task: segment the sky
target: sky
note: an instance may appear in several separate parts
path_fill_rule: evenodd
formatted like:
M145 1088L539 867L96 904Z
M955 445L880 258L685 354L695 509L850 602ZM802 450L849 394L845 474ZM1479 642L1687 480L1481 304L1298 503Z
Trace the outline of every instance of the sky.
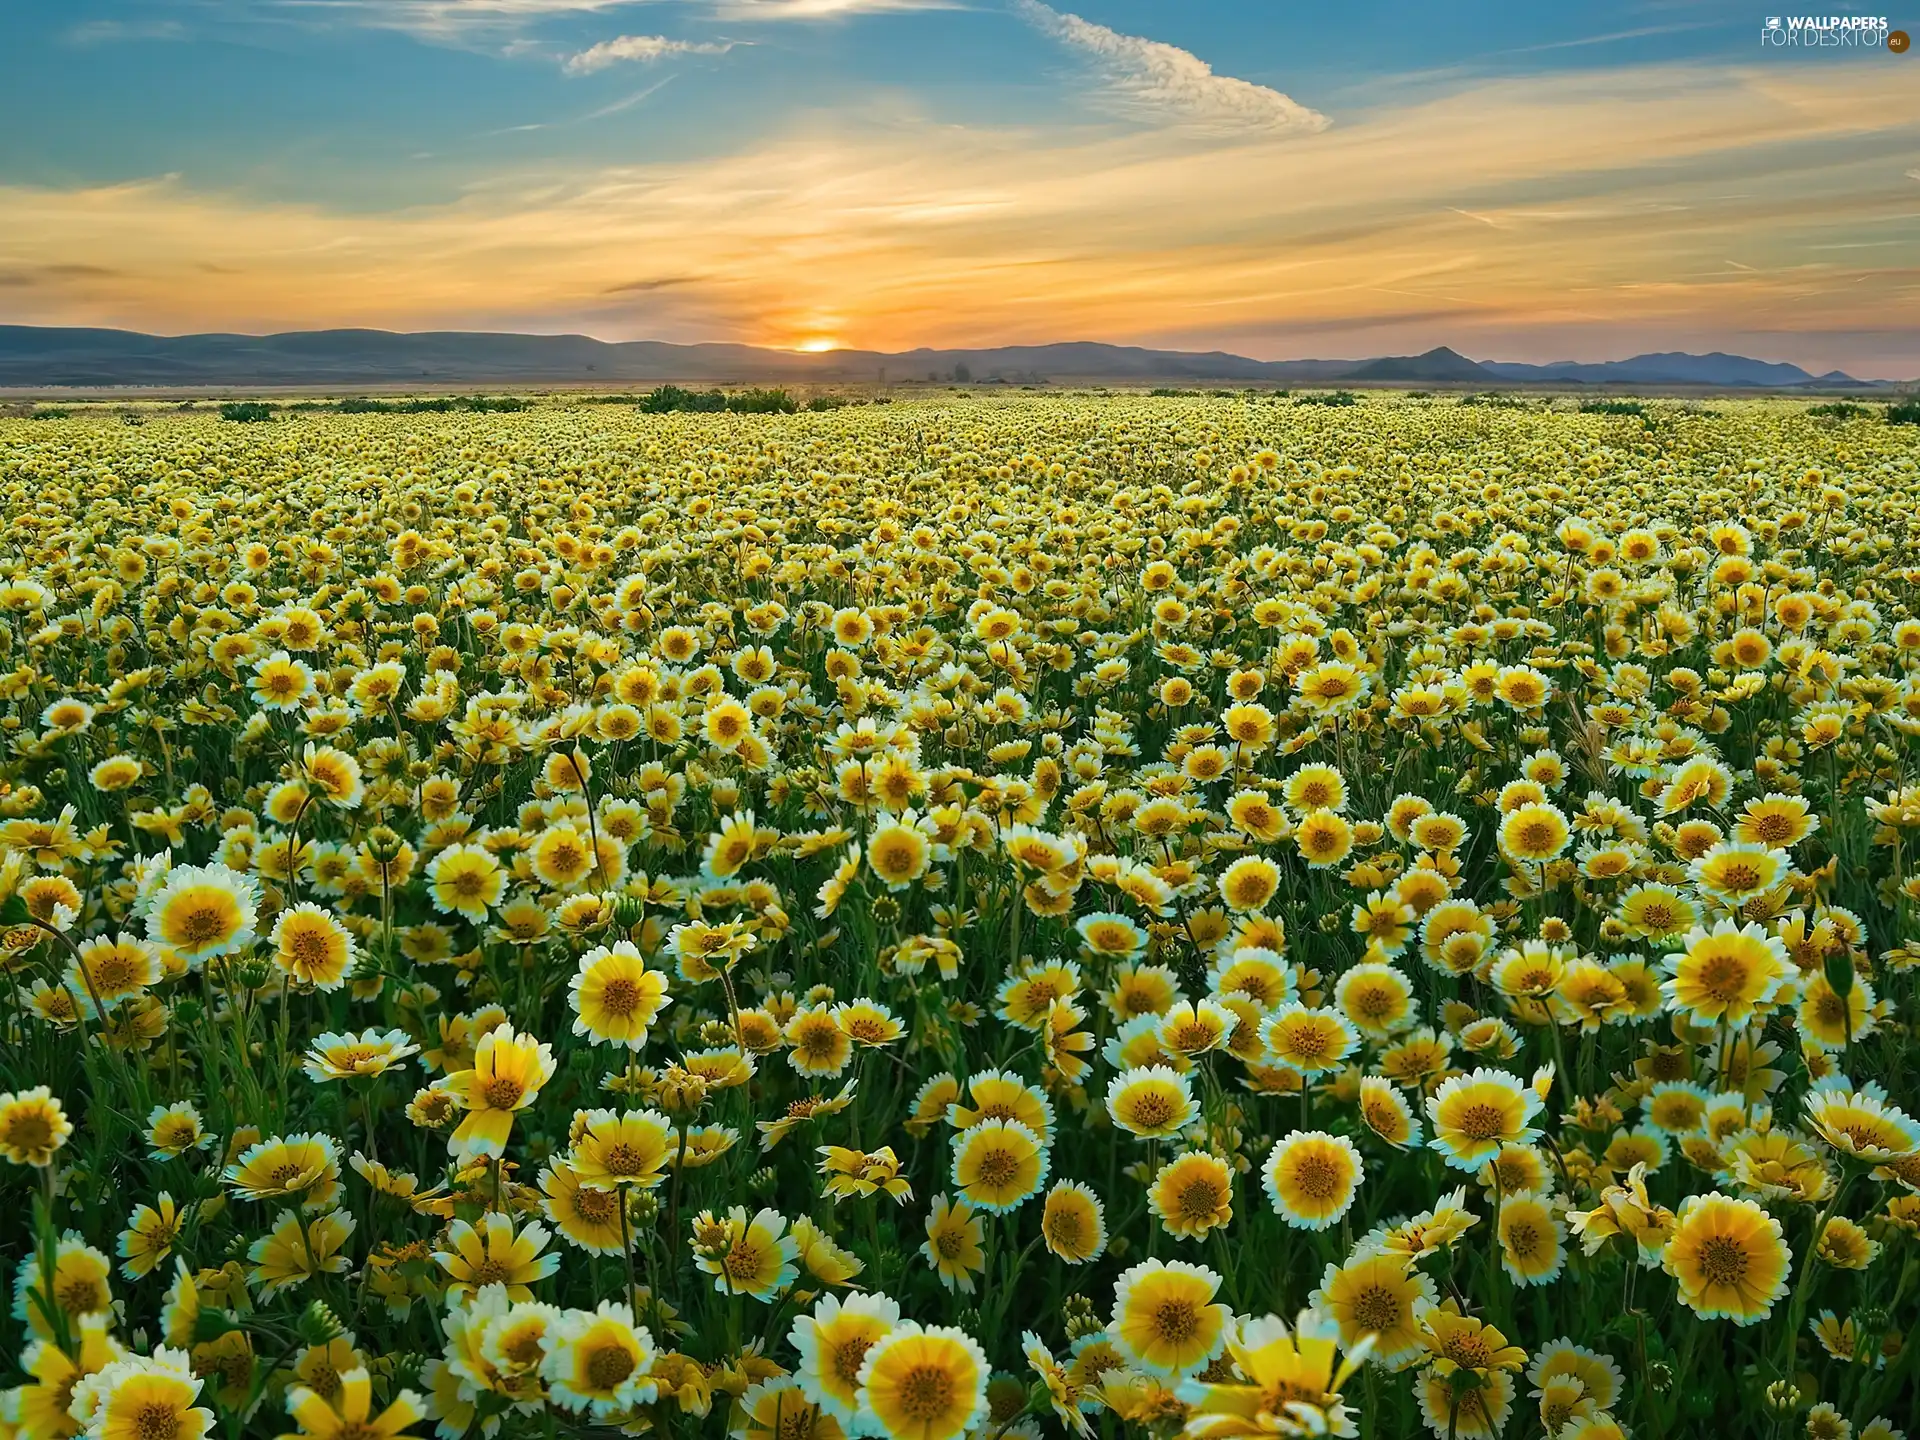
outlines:
M165 334L326 328L479 329L880 350L1090 340L1296 359L1412 353L1443 343L1480 360L1603 360L1651 350L1724 350L1882 379L1920 376L1920 53L1768 43L1771 0L1462 0L1420 5L1373 0L285 0L5 0L0 28L0 323L115 326Z

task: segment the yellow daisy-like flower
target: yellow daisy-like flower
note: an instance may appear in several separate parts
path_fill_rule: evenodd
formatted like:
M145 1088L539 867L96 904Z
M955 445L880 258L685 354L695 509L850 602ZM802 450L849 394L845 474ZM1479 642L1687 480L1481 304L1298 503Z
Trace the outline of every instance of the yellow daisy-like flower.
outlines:
M139 1205L134 1208L119 1238L118 1252L123 1260L122 1273L130 1279L138 1279L148 1274L170 1256L180 1231L181 1219L178 1207L170 1193L164 1191L156 1195L156 1205Z
M1679 1282L1679 1300L1703 1319L1728 1318L1741 1327L1765 1319L1787 1289L1791 1258L1780 1223L1753 1201L1711 1194L1690 1196L1680 1207L1675 1228L1662 1255L1663 1267Z
M1359 1044L1359 1036L1353 1024L1337 1011L1311 1008L1296 1000L1280 1006L1262 1024L1260 1035L1267 1048L1267 1059L1271 1063L1308 1078L1338 1070Z
M591 1254L624 1254L629 1246L631 1226L623 1227L620 1210L625 1196L615 1189L584 1185L570 1165L558 1164L543 1170L539 1177L542 1210L566 1240Z
M1423 1328L1430 1369L1445 1378L1462 1371L1482 1380L1497 1372L1519 1370L1526 1362L1525 1350L1510 1343L1502 1331L1480 1319L1460 1314L1453 1299L1427 1311Z
M340 988L352 973L358 960L358 947L351 932L332 913L308 902L284 910L276 921L270 937L274 947L273 962L290 981L328 991Z
M547 1330L547 1351L541 1371L554 1404L572 1412L590 1412L595 1418L604 1419L653 1400L659 1388L652 1376L658 1354L648 1328L636 1324L631 1310L625 1303L602 1301L595 1311L568 1311Z
M54 1153L67 1143L74 1129L60 1102L46 1085L0 1095L0 1156L17 1165L44 1167L51 1164Z
M1177 1001L1161 1014L1155 1037L1165 1051L1190 1058L1207 1053L1226 1044L1236 1027L1236 1019L1233 1013L1217 1000L1208 998L1197 1001Z
M744 1207L734 1206L724 1218L704 1211L693 1224L693 1245L697 1266L714 1277L714 1290L727 1295L744 1295L768 1304L797 1276L798 1243L787 1231L786 1219L770 1209L763 1209L750 1217Z
M951 1202L945 1194L935 1194L926 1223L927 1241L919 1248L947 1289L971 1295L975 1288L974 1276L985 1270L984 1223L965 1199Z
M1359 1099L1361 1119L1374 1134L1400 1150L1418 1144L1421 1138L1420 1123L1400 1088L1383 1077L1370 1075L1361 1078Z
M1560 1213L1565 1204L1557 1207L1549 1197L1531 1189L1504 1194L1500 1202L1497 1223L1503 1269L1521 1287L1548 1285L1560 1275L1565 1260L1565 1227Z
M91 1001L97 1015L110 1011L121 1001L140 994L160 981L162 974L160 959L150 944L130 935L123 934L113 937L101 937L79 944L77 957L69 962L69 989Z
M1106 1100L1109 1115L1116 1124L1137 1137L1150 1139L1175 1134L1192 1122L1198 1113L1187 1076L1161 1064L1120 1071L1109 1084Z
M1516 864L1539 865L1556 858L1565 850L1571 838L1571 829L1564 814L1551 804L1538 802L1520 806L1505 815L1500 824L1498 837L1501 853Z
M1057 1181L1046 1196L1041 1223L1042 1237L1049 1251L1070 1264L1084 1264L1098 1258L1106 1249L1107 1235L1104 1208L1090 1187L1078 1181Z
M887 1295L855 1293L842 1298L831 1294L821 1298L810 1315L796 1317L788 1337L799 1358L797 1382L805 1397L840 1422L851 1424L858 1417L859 1377L869 1351L901 1324L900 1306Z
M1792 973L1782 941L1757 922L1737 927L1732 919L1721 919L1711 931L1696 926L1682 939L1683 950L1667 954L1663 963L1668 975L1660 987L1669 1007L1687 1017L1693 1024L1743 1026L1770 1007Z
M1350 1207L1365 1176L1364 1164L1350 1139L1318 1131L1297 1131L1276 1143L1263 1168L1264 1183L1273 1208L1289 1226L1318 1231L1338 1222Z
M433 1088L466 1113L448 1140L451 1153L467 1160L482 1156L502 1156L516 1113L532 1103L557 1068L550 1046L532 1036L517 1033L510 1024L501 1024L482 1038L475 1051L472 1067L443 1077Z
M742 1428L737 1432L746 1440L843 1440L847 1433L842 1421L806 1396L797 1380L783 1376L757 1382L749 1386L738 1401Z
M314 1039L302 1064L306 1072L315 1082L353 1079L380 1075L419 1051L419 1047L403 1031L396 1029L380 1031L370 1029L357 1034L323 1033Z
M101 1373L103 1390L85 1433L100 1440L200 1440L214 1424L214 1411L195 1405L204 1381L194 1373L186 1352L161 1348L149 1359L123 1360Z
M147 939L170 950L191 967L244 948L252 940L260 896L258 883L251 877L218 862L199 867L180 867L171 869L147 908Z
M1796 1013L1797 1022L1803 1039L1823 1051L1836 1053L1844 1050L1877 1028L1874 987L1863 977L1853 976L1846 996L1836 991L1824 971L1817 971L1805 980Z
M1270 860L1261 856L1247 855L1236 860L1218 877L1217 888L1222 900L1230 910L1241 913L1262 911L1278 891L1280 879L1280 869Z
M559 824L542 831L535 842L529 857L533 873L543 884L562 892L574 889L585 883L598 867L598 853L591 836L568 824Z
M251 691L256 702L262 709L282 713L298 709L317 692L314 673L305 663L294 659L284 650L277 650L254 664Z
M213 1137L206 1131L204 1121L192 1102L181 1101L165 1106L156 1106L149 1114L147 1120L147 1140L150 1158L157 1160L173 1159L195 1149L203 1149L212 1143Z
M281 1212L270 1234L254 1242L247 1254L254 1265L249 1278L259 1289L263 1299L300 1285L319 1273L339 1274L349 1267L349 1257L341 1252L357 1225L353 1217L335 1209L304 1225L296 1211Z
M491 909L499 905L505 894L509 874L494 854L479 845L458 844L442 849L426 867L429 896L436 910L444 914L457 914L477 924L484 924Z
M1734 835L1738 842L1777 850L1788 850L1819 829L1820 822L1807 797L1770 793L1762 798L1749 799L1735 825Z
M1500 1440L1512 1411L1515 1386L1511 1377L1502 1369L1491 1372L1470 1388L1463 1388L1434 1366L1429 1366L1416 1377L1415 1390L1424 1422L1436 1437L1454 1436L1454 1440Z
M1188 1382L1180 1387L1179 1398L1191 1407L1181 1433L1185 1440L1223 1440L1227 1437L1270 1435L1345 1435L1357 1433L1340 1392L1373 1348L1369 1338L1347 1347L1345 1359L1337 1359L1344 1344L1335 1325L1326 1317L1308 1310L1299 1316L1292 1331L1274 1315L1237 1322L1228 1333L1226 1348L1236 1379Z
M569 985L570 1002L575 1013L572 1033L587 1037L592 1044L622 1045L635 1052L644 1046L650 1026L670 1001L666 974L648 967L635 944L623 939L610 946L597 947L582 955Z
M875 875L892 891L902 891L926 874L932 855L932 842L914 812L907 811L880 824L869 836L866 847L867 864Z
M950 1440L967 1432L987 1414L989 1366L983 1350L966 1332L951 1327L926 1327L904 1320L867 1351L859 1373L859 1392L862 1409L873 1416L891 1440Z
M1293 833L1295 844L1303 860L1313 869L1328 869L1338 864L1348 856L1354 843L1354 829L1351 823L1334 811L1322 809L1311 812L1302 818Z
M559 1254L542 1254L552 1234L538 1222L530 1222L517 1232L510 1217L498 1214L481 1215L477 1224L456 1219L447 1232L448 1249L434 1252L434 1259L450 1277L448 1291L467 1298L490 1285L504 1285L509 1301L524 1301L532 1298L531 1284L556 1272L560 1262Z
M1904 1160L1920 1153L1920 1125L1902 1111L1873 1094L1834 1089L1817 1089L1806 1098L1804 1113L1808 1126L1825 1142L1843 1155L1878 1164Z
M357 1367L338 1374L338 1395L324 1397L309 1386L294 1385L287 1394L287 1407L299 1426L298 1436L281 1440L393 1440L427 1415L427 1405L415 1391L401 1390L379 1414L373 1414L371 1376L365 1367Z
M1044 1183L1049 1161L1047 1152L1034 1132L1020 1122L995 1118L983 1120L955 1135L953 1142L952 1180L968 1203L991 1213L1006 1213L1028 1200Z
M319 1203L328 1203L339 1174L339 1154L332 1137L314 1132L263 1141L246 1149L223 1173L223 1179L242 1199L262 1200L309 1194L310 1209L316 1195Z
M1338 1327L1341 1344L1351 1350L1371 1337L1373 1360L1389 1369L1402 1369L1423 1351L1423 1319L1436 1300L1435 1282L1414 1267L1409 1256L1380 1251L1357 1254L1343 1265L1327 1264L1319 1288L1309 1298L1309 1306L1329 1316Z
M1117 1283L1112 1317L1107 1333L1130 1364L1149 1374L1163 1377L1188 1375L1203 1369L1225 1348L1229 1308L1213 1300L1222 1278L1209 1268L1181 1261L1148 1260L1127 1270Z
M1544 1104L1538 1094L1507 1072L1490 1068L1482 1068L1447 1080L1425 1103L1434 1134L1427 1144L1441 1153L1451 1167L1474 1173L1506 1145L1528 1143L1539 1135L1539 1128L1531 1123Z
M605 1188L632 1185L645 1189L660 1185L673 1147L673 1123L666 1115L652 1109L621 1112L608 1109L577 1112L572 1130L573 1139L566 1166L581 1184Z
M1149 1190L1148 1205L1168 1233L1184 1239L1200 1239L1213 1230L1228 1225L1232 1218L1232 1173L1226 1162L1211 1154L1195 1152L1180 1156L1161 1168Z

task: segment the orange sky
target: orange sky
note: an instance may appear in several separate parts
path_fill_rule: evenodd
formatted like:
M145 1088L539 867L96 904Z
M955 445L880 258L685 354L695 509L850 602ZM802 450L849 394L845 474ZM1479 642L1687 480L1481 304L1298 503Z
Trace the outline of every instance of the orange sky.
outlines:
M1073 126L902 118L890 128L848 127L824 110L718 158L633 160L533 174L511 169L448 200L375 209L260 196L163 175L116 184L0 184L0 279L4 318L27 323L121 325L163 332L343 327L583 330L608 338L733 339L772 345L876 348L1097 339L1285 356L1370 354L1445 343L1482 358L1600 358L1654 348L1723 348L1867 374L1920 372L1919 215L1920 68L1763 64L1744 67L1658 65L1491 79L1331 118L1218 87L1224 77L1149 70L1127 99L1170 106L1167 123Z

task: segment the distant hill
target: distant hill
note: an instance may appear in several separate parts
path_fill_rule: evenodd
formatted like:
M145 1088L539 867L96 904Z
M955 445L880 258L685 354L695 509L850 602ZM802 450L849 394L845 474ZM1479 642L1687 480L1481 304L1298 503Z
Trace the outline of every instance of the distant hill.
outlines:
M1441 346L1415 357L1385 357L1365 362L1342 378L1357 380L1397 381L1458 381L1479 382L1494 378L1489 368L1466 358L1448 347Z
M218 333L165 337L111 329L0 326L0 386L264 386L642 384L666 381L854 383L936 381L1018 384L1064 380L1231 381L1313 385L1345 381L1522 384L1690 385L1782 388L1795 386L1862 387L1886 382L1857 381L1837 371L1816 378L1797 366L1730 355L1651 354L1597 365L1568 361L1543 366L1474 361L1443 345L1420 356L1349 360L1261 361L1224 352L1189 352L1083 342L970 349L918 349L897 353L851 350L803 353L724 343L680 345L654 341L604 342L588 336L474 332L400 333L357 328L254 336Z
M1785 387L1811 384L1853 386L1865 383L1836 370L1817 378L1798 366L1787 363L1766 362L1720 352L1698 355L1679 352L1642 354L1623 361L1596 363L1564 361L1542 366L1487 361L1481 368L1500 379L1608 384L1671 384L1728 387Z

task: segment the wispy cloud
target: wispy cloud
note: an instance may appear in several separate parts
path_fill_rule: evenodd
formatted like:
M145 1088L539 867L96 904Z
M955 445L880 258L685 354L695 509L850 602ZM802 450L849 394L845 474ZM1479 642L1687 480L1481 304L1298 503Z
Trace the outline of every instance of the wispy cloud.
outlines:
M68 44L84 47L111 44L150 41L173 41L185 38L185 28L175 20L150 20L140 21L105 19L96 19L81 23L66 32L63 38Z
M570 73L587 74L624 62L652 63L668 57L690 55L722 55L734 48L734 42L694 42L653 35L624 35L599 43L570 57L564 67Z
M1107 80L1110 94L1128 108L1162 120L1172 119L1214 130L1256 132L1316 132L1328 127L1329 118L1268 87L1216 73L1208 63L1185 49L1147 38L1124 34L1033 0L1015 0L1015 11L1044 32L1085 55Z
M401 31L423 39L444 42L495 41L523 33L543 21L560 17L588 15L655 4L660 0L267 0L268 8L291 14L330 18L365 27ZM968 0L690 0L712 18L751 21L799 21L844 18L859 14L965 8Z
M456 45L496 43L511 39L536 23L554 17L600 13L652 2L648 0L268 0L267 8L289 16L406 33L425 40Z

